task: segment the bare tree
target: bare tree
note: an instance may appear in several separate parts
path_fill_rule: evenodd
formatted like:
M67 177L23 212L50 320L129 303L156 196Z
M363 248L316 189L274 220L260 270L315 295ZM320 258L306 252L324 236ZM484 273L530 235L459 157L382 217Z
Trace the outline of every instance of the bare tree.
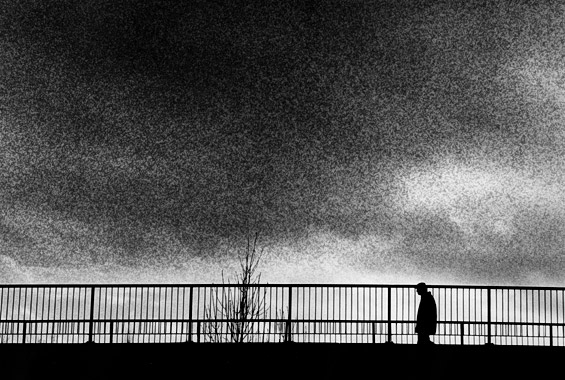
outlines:
M259 286L262 274L256 272L263 255L263 249L258 250L257 243L259 236L257 232L252 239L248 234L245 252L239 256L240 271L231 278L226 278L222 271L222 279L223 287L213 288L211 292L210 302L205 309L205 317L211 321L204 324L204 332L210 342L234 342L238 343L255 341L260 336L259 323L253 321L264 318L267 312L266 297L266 289Z

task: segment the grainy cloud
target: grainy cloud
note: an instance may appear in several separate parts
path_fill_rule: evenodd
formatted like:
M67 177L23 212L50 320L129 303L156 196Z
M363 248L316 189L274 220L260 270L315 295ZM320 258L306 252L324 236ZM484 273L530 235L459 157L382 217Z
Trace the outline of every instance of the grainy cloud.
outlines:
M176 4L148 1L142 5L130 3L12 1L0 13L0 61L5 74L1 80L0 160L1 248L4 266L30 269L39 278L65 276L78 268L94 268L91 273L114 273L97 279L128 278L128 271L170 267L175 280L183 273L191 280L214 279L248 231L260 231L271 254L265 264L265 277L278 281L412 281L426 276L438 282L556 282L563 270L564 204L563 62L560 53L565 46L562 7L557 1L542 4L417 3L330 2L323 6L285 3L244 7L204 3ZM66 275L56 269L66 265Z

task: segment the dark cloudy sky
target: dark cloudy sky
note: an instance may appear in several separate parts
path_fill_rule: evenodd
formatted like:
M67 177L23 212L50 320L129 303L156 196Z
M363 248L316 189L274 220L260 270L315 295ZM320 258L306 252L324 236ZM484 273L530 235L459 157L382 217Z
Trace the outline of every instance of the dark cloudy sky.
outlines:
M565 7L558 2L390 1L261 2L171 1L66 1L2 0L0 12L0 273L6 281L29 282L62 281L217 281L249 231L258 231L266 251L264 278L273 282L396 282L415 281L491 284L562 284L565 267L565 56Z

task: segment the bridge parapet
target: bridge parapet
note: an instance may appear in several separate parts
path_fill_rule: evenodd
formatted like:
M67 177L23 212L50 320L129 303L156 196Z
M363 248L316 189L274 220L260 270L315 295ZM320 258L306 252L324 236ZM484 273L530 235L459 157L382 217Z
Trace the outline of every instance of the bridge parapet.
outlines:
M157 284L93 285L89 284L51 285L0 285L0 343L131 343L200 342L256 342L395 343L412 344L417 340L414 329L419 300L413 285L376 285L292 284L263 285ZM438 307L438 332L431 340L439 344L476 345L486 344L515 345L565 346L565 288L428 285Z

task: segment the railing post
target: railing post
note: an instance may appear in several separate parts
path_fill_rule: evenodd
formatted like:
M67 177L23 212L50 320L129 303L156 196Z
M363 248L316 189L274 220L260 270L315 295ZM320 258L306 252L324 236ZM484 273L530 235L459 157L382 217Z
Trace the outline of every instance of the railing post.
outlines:
M549 333L550 343L550 347L553 347L553 326L551 325L549 325Z
M286 325L285 338L285 342L291 342L291 325L292 305L292 288L290 285L288 288L289 294L289 298L288 313Z
M25 344L26 342L26 334L27 326L27 322L23 322L23 339L22 343Z
M464 345L464 324L463 321L460 325L460 331L461 329L460 338L460 344L463 345Z
M89 328L89 342L91 343L95 342L93 340L94 317L94 298L95 287L91 287L90 313Z
M193 314L193 288L191 285L189 295L189 333L188 331L189 337L189 342L192 342L192 334Z
M388 343L392 343L392 314L391 309L392 311L391 304L391 288L392 287L388 286L388 300L387 304L388 312Z
M488 290L487 297L487 344L491 344L491 290L490 286L487 290Z
M375 322L374 322L371 324L372 328L372 343L376 343L375 328Z

